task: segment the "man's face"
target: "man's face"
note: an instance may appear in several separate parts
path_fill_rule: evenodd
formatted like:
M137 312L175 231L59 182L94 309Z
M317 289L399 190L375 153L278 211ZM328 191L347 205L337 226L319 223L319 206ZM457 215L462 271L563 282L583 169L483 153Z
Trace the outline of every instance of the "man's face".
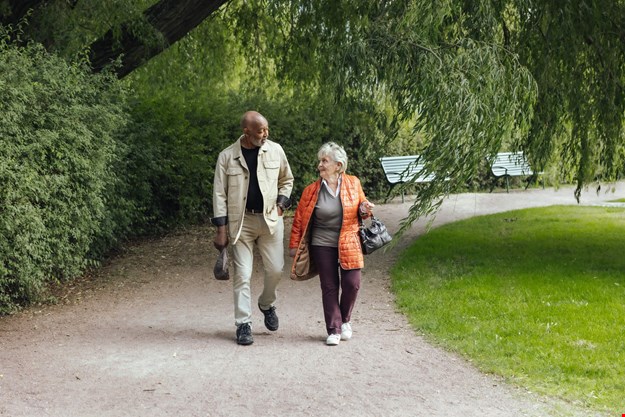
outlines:
M269 129L267 121L264 119L258 119L249 124L249 126L244 129L244 133L248 136L249 140L253 145L257 147L261 147L266 141L269 135Z

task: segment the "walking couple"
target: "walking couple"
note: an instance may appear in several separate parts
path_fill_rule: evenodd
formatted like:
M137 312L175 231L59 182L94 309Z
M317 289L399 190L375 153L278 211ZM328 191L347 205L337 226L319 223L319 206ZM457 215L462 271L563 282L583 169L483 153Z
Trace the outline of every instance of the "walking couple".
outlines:
M219 251L230 246L233 264L234 311L237 343L241 345L253 344L251 282L255 246L261 255L264 271L263 289L258 299L258 307L264 315L264 324L269 331L276 331L280 327L276 311L277 287L282 276L284 264L284 228L283 213L292 206L290 198L294 180L287 158L282 147L269 139L268 121L258 112L248 111L241 118L242 136L219 154L215 170L213 196L213 216L211 220L217 229L213 244ZM327 335L326 344L335 345L352 337L351 315L360 286L361 272L364 262L358 235L359 217L368 218L374 205L366 199L358 178L346 173L348 159L345 150L334 142L322 144L317 156L320 178L304 189L296 210L290 237L290 256L295 257L301 238L310 238L310 250L319 274Z

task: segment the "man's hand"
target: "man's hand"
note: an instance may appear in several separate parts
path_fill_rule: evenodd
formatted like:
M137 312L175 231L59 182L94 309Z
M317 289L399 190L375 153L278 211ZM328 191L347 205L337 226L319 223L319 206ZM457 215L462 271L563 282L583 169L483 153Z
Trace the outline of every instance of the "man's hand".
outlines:
M220 251L226 247L227 247L229 242L227 232L226 226L218 226L217 228L217 232L214 239L214 246L216 249Z

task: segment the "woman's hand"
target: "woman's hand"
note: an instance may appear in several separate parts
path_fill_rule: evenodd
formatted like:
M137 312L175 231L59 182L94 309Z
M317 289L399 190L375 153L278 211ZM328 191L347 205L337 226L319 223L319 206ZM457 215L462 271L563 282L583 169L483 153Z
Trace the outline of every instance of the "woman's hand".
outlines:
M293 258L295 256L297 249L298 248L290 248L289 252L289 256Z
M373 207L376 205L368 201L363 201L360 205L359 209L362 216L363 215L371 215Z

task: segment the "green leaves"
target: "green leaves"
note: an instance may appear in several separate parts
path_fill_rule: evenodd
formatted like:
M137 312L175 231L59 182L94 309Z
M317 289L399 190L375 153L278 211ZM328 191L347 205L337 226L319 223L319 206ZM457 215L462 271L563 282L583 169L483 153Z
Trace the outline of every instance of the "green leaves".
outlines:
M410 210L410 214L403 226L424 215L432 213L437 207L436 201L441 196L460 191L479 173L480 166L506 143L512 143L516 137L521 137L526 133L531 122L533 104L536 94L536 87L530 74L506 51L498 47L466 39L451 49L441 50L437 57L426 57L430 62L422 65L414 83L416 89L421 92L421 111L416 128L429 138L429 143L422 153L425 163L425 171L436 175L437 180L418 190L415 204ZM440 66L431 61L440 59Z
M523 143L523 147L533 152L541 163L545 163L551 158L559 162L559 175L566 180L576 181L578 185L577 195L583 185L593 182L611 181L622 176L625 138L623 119L625 112L625 69L622 64L625 60L625 45L622 34L625 23L625 7L622 2L606 2L591 0L580 3L575 1L545 2L526 1L524 7L518 6L515 11L523 23L513 34L513 43L523 62L533 74L539 87L539 98L531 133Z
M94 77L35 46L20 48L3 44L0 48L0 82L2 98L0 105L0 250L0 290L1 296L0 313L9 311L15 303L36 300L48 282L75 277L83 271L92 250L101 242L110 240L119 224L109 221L118 210L111 193L118 181L113 170L113 161L121 157L116 136L126 123L121 92L104 77Z
M88 78L83 70L87 46L110 29L123 27L151 45L161 42L160 35L147 29L141 13L157 0L118 0L112 3L89 0L78 2L49 1L18 31L20 40L32 39L44 42L47 49L82 63L68 64L31 46L19 50L7 44L12 37L0 28L0 129L4 146L0 164L1 195L14 211L38 219L27 227L17 220L4 223L6 232L24 231L27 241L65 242L60 246L80 248L71 255L28 249L33 258L49 252L71 267L58 273L47 266L41 276L62 276L81 269L80 250L98 255L132 228L140 232L203 219L210 207L210 180L216 154L238 134L237 117L251 107L267 114L274 138L283 144L301 181L294 191L316 176L314 156L321 142L335 139L349 149L350 171L360 176L369 196L379 196L386 186L376 157L396 153L420 153L426 162L424 174L433 173L438 180L416 189L417 197L401 229L422 216L434 213L443 197L475 183L488 159L498 151L523 150L537 170L545 170L553 181L577 181L579 191L584 184L615 179L623 176L625 95L625 43L623 37L625 10L624 2L516 0L512 1L416 0L371 1L355 0L238 0L229 2L190 34L131 75L123 84L134 88L133 122L129 124L122 88L105 77ZM0 268L6 283L26 294L20 279L31 273L14 274L16 264L9 261ZM53 238L46 237L50 227L59 229ZM36 265L25 255L25 265ZM2 250L12 248L8 240Z
M476 176L481 165L505 144L513 143L526 135L531 124L537 87L529 71L521 65L515 55L492 40L488 42L468 38L457 6L450 3L441 8L418 2L394 2L392 6L368 9L368 17L348 15L351 37L332 58L329 65L336 78L327 78L328 82L337 84L344 97L379 102L381 96L389 98L396 116L402 120L414 120L417 114L414 135L423 134L428 144L420 152L426 163L425 174L433 173L439 179L417 190L417 199L405 223L405 228L417 218L435 212L440 197L462 189Z

